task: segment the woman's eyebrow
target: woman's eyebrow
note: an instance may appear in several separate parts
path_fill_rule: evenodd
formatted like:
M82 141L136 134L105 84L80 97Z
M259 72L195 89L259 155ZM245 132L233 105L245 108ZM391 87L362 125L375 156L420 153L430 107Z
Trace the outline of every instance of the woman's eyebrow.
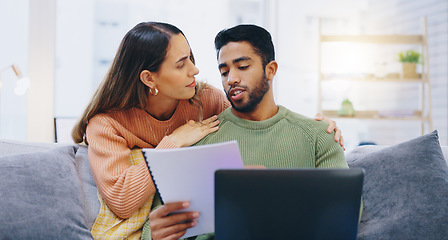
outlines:
M189 56L185 56L181 58L175 63L177 63L182 62L183 61L187 59L188 57L189 59Z

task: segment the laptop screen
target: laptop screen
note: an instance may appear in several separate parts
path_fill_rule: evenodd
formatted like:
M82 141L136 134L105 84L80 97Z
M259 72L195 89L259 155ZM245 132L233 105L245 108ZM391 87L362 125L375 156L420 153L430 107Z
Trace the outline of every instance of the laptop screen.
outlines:
M363 174L362 169L242 169L226 170L215 171L215 239L221 240L258 239L356 239L362 190Z

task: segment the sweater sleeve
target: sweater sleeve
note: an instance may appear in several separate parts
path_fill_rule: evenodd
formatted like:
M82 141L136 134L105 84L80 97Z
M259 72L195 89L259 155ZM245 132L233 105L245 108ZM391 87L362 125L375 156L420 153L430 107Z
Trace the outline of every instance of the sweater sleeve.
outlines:
M163 137L159 144L156 147L156 149L165 149L180 148L177 146L172 142L170 137L168 136L164 136L166 137Z
M223 107L221 112L225 110L226 109L231 106L230 102L226 99L224 99L223 102Z
M334 141L334 133L329 134L323 129L317 129L316 152L315 154L316 158L316 168L348 168L343 149L338 143Z
M203 89L200 98L204 108L204 118L206 118L210 117L214 115L219 115L219 114L230 106L230 104L222 90L218 90L218 89L210 85L207 85L207 87Z
M110 119L103 116L96 116L88 122L86 134L89 143L88 152L90 165L98 190L108 207L118 216L122 218L128 218L144 204L155 192L155 187L148 171L145 161L143 161L137 165L130 165L129 159L131 150L127 143L126 139L121 135Z

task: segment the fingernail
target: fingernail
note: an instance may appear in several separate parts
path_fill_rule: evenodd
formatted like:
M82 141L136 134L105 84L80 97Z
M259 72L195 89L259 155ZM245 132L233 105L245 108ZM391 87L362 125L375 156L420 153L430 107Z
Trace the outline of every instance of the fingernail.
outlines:
M190 224L191 227L193 227L197 225L197 222L196 221L192 221Z
M198 218L199 217L199 213L198 212L194 212L192 215L193 218Z
M186 208L189 207L189 202L184 202L183 204L182 202L182 207Z

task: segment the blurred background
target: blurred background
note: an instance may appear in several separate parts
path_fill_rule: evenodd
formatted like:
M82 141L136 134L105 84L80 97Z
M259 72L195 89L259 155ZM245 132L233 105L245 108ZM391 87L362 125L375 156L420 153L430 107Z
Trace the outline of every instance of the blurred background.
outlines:
M176 25L185 33L194 53L200 73L196 78L222 89L213 44L214 37L220 30L242 23L253 23L264 27L270 31L273 37L279 69L274 82L276 102L306 116L312 117L322 109L340 111L344 99L349 99L355 112L375 109L377 115L389 114L392 118L383 119L346 117L329 114L341 128L348 150L360 144L392 145L438 129L442 146L448 143L448 0L318 0L314 1L296 0L163 0L0 0L0 139L23 140L42 142L70 142L70 133L74 120L79 117L110 65L119 44L126 32L141 21L162 21ZM321 35L351 36L366 35L414 35L423 36L425 44L408 43L382 44L376 41L372 44L343 42L321 43ZM416 81L352 81L349 79L384 79L388 77L400 79L401 67L397 53L411 49L421 53L423 62L417 65L417 71L420 75ZM412 118L415 111L423 106L426 110L423 118ZM430 79L430 89L422 87L419 80ZM324 76L333 76L334 80L322 81Z

